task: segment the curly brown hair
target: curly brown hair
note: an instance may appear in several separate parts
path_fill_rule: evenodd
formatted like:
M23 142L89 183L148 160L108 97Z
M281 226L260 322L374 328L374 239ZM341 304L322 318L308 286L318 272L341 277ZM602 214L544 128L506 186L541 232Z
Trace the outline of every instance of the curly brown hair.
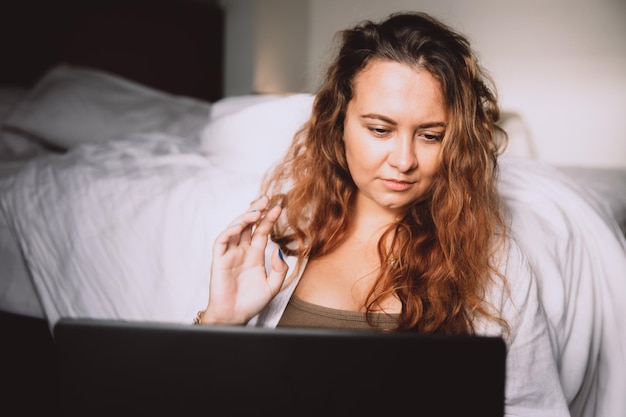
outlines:
M489 282L495 277L503 278L494 264L494 254L504 241L506 229L497 188L497 158L506 143L506 135L497 125L499 110L492 80L481 67L466 38L426 13L395 13L381 23L365 21L351 29L340 32L341 44L336 58L329 67L323 84L316 94L310 119L297 133L285 157L264 179L263 190L284 207L283 217L273 230L271 238L289 255L313 258L331 252L345 235L350 221L349 206L357 190L347 166L343 141L343 126L348 104L353 96L354 77L374 60L398 62L430 73L439 81L447 107L448 123L442 143L440 170L427 198L411 204L404 216L386 230L378 244L381 269L367 300L365 310L372 313L384 297L393 293L402 303L398 329L437 333L475 333L474 318L480 316L497 321L506 329L506 323L486 304L485 295Z

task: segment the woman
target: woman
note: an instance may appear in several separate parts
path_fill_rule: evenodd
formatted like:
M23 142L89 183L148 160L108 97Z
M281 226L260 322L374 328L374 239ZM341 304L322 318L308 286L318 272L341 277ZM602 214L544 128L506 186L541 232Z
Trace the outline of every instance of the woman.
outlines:
M508 415L569 416L560 384L549 333L531 270L514 241L507 235L507 222L497 190L497 157L504 144L496 123L499 113L496 98L466 39L426 14L415 13L394 14L381 23L366 22L342 33L342 46L315 98L311 117L295 137L284 159L264 178L264 194L216 238L213 254L208 307L197 315L196 323L280 326L352 327L432 333L501 335L508 342L506 409Z

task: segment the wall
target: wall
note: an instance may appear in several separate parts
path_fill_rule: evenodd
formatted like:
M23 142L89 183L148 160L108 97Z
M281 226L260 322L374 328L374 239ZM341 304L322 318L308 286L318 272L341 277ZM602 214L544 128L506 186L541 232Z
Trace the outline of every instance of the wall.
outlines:
M308 26L309 18L307 1L278 0L220 0L226 12L225 87L225 95L237 95L255 93L274 93L307 91L308 82L306 75L307 57L307 39L310 35Z
M314 91L332 52L332 40L335 32L366 18L379 19L392 12L405 9L426 11L440 18L468 36L479 54L481 61L495 79L503 108L518 112L528 124L537 158L551 163L587 166L626 167L626 23L626 0L527 0L520 2L492 0L354 0L224 0L228 3L241 3L258 10L253 12L258 39L271 38L273 47L285 53L267 62L255 57L256 72L266 75L253 77L253 91L277 92ZM234 83L243 86L247 82L242 79ZM256 45L256 51L260 51L266 46ZM271 81L266 81L270 73L275 74Z
M256 16L256 2L251 0L224 0L220 2L225 11L225 44L224 59L225 63L224 74L224 95L229 96L252 93L254 89L254 81L256 48L255 35L258 24Z

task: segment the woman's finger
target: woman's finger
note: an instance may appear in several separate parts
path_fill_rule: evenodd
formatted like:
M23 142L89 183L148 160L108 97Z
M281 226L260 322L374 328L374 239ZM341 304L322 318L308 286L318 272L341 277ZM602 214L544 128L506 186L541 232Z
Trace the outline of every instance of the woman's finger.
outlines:
M268 275L267 280L268 285L273 295L277 294L282 286L286 276L289 267L285 261L281 250L278 248L274 250L274 251L271 257L271 269Z
M259 220L262 219L263 213L267 206L270 200L267 196L263 195L251 203L249 211L243 214L244 218L240 219L246 224L242 231L239 241L232 244L239 244L241 243L250 244L253 233Z
M242 223L233 223L217 235L214 243L213 250L213 256L219 256L225 254L229 247L233 245L236 245L240 238L240 236L243 230L243 226Z
M272 207L266 212L264 217L259 221L256 227L252 236L251 245L258 248L263 248L267 245L270 231L279 217L282 211L282 207L277 205Z
M230 246L238 246L241 242L248 243L251 241L252 232L255 225L261 217L262 213L269 201L268 196L262 196L251 203L249 210L235 218L231 224L216 237L214 246L217 250L217 254L224 254Z

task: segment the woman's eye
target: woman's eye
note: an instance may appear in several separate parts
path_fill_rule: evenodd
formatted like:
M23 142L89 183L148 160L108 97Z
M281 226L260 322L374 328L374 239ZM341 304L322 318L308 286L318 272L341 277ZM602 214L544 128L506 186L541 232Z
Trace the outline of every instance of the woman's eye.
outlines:
M389 130L385 128L377 127L369 127L368 129L376 136L381 137L387 135L389 132Z
M432 134L426 133L421 135L428 141L440 141L442 140L444 135L442 134Z

